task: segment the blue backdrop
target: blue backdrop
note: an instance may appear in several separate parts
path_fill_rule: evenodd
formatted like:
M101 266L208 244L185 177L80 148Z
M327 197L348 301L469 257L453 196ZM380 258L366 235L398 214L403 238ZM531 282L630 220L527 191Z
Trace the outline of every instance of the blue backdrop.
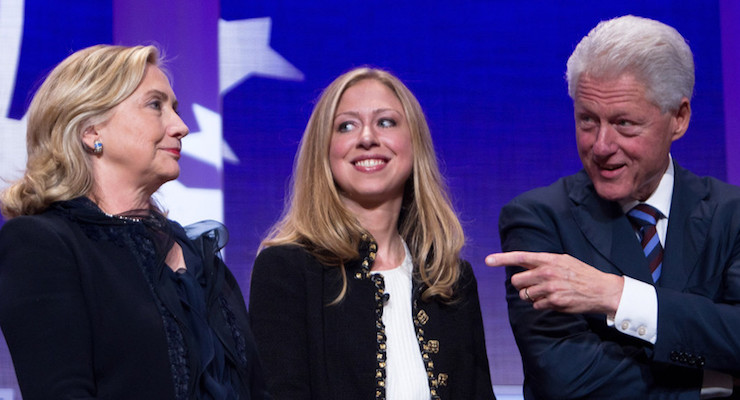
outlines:
M740 53L721 36L720 9L731 1L645 1L597 2L584 7L582 1L479 1L442 2L381 0L370 2L327 1L163 1L153 4L140 0L83 0L60 2L36 0L1 0L0 5L0 50L18 55L0 63L0 177L13 179L22 166L23 116L32 93L49 69L73 51L97 43L158 43L166 53L185 120L193 132L185 141L181 180L163 189L163 202L182 223L209 217L224 221L232 234L225 258L247 294L251 266L260 240L281 211L296 148L316 96L335 76L357 65L384 67L399 76L418 97L430 123L435 145L468 238L464 256L473 264L479 283L492 374L494 385L521 385L521 366L506 315L502 270L484 267L484 256L500 249L496 225L500 207L517 194L579 170L580 165L575 148L572 108L564 80L565 62L576 44L598 21L629 13L654 18L676 27L686 38L694 51L697 77L692 119L688 134L674 145L673 156L684 168L725 180L734 152L726 149L723 61ZM5 349L0 349L0 389L0 399L19 397Z

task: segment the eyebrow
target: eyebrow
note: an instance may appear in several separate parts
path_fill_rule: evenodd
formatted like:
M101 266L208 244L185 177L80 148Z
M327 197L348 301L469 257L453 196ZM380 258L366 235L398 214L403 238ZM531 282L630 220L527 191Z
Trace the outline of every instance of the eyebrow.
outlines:
M383 112L390 111L394 112L400 115L404 115L402 113L392 108L378 108L380 109L376 109L372 110L372 115L376 115ZM350 115L355 117L359 117L360 113L356 111L344 111L346 112L336 113L334 119L335 119L342 115Z
M170 100L170 98L168 94L160 90L156 89L152 89L146 92L146 97L152 96L152 95L160 97L166 100ZM173 99L172 100L172 106L174 110L177 110L179 105L179 101L175 98Z

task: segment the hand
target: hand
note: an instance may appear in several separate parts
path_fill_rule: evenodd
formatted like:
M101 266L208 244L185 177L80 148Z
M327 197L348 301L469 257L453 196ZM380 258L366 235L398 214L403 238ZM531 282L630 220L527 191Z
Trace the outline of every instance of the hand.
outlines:
M511 276L511 284L519 290L519 297L523 300L532 302L534 308L539 310L550 309L567 313L603 313L611 317L615 315L619 304L624 283L624 277L603 272L567 254L514 251L510 252L491 254L486 257L485 261L488 266L519 266L527 270Z

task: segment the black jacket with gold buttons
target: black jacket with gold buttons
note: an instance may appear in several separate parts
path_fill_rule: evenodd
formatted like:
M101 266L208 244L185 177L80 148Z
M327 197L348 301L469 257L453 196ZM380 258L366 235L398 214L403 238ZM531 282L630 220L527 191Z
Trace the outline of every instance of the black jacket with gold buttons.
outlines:
M340 304L330 305L341 289L342 279L339 268L322 264L301 247L287 245L267 248L258 255L253 268L250 293L250 317L259 352L268 376L269 390L275 399L374 399L382 380L377 323L378 289L375 281L363 273L362 260L347 263L348 292ZM448 399L494 399L492 390L476 281L469 263L461 261L462 273L456 293L457 301L451 304L434 301L424 302L420 297L423 288L415 281L413 290L413 315L421 352L428 372L431 398Z

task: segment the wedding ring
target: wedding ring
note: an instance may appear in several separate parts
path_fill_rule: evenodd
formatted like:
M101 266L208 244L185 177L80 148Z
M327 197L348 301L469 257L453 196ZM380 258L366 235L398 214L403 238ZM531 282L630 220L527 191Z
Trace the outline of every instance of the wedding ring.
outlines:
M525 296L528 301L533 302L535 301L529 296L528 292L528 288L525 288L524 291Z

